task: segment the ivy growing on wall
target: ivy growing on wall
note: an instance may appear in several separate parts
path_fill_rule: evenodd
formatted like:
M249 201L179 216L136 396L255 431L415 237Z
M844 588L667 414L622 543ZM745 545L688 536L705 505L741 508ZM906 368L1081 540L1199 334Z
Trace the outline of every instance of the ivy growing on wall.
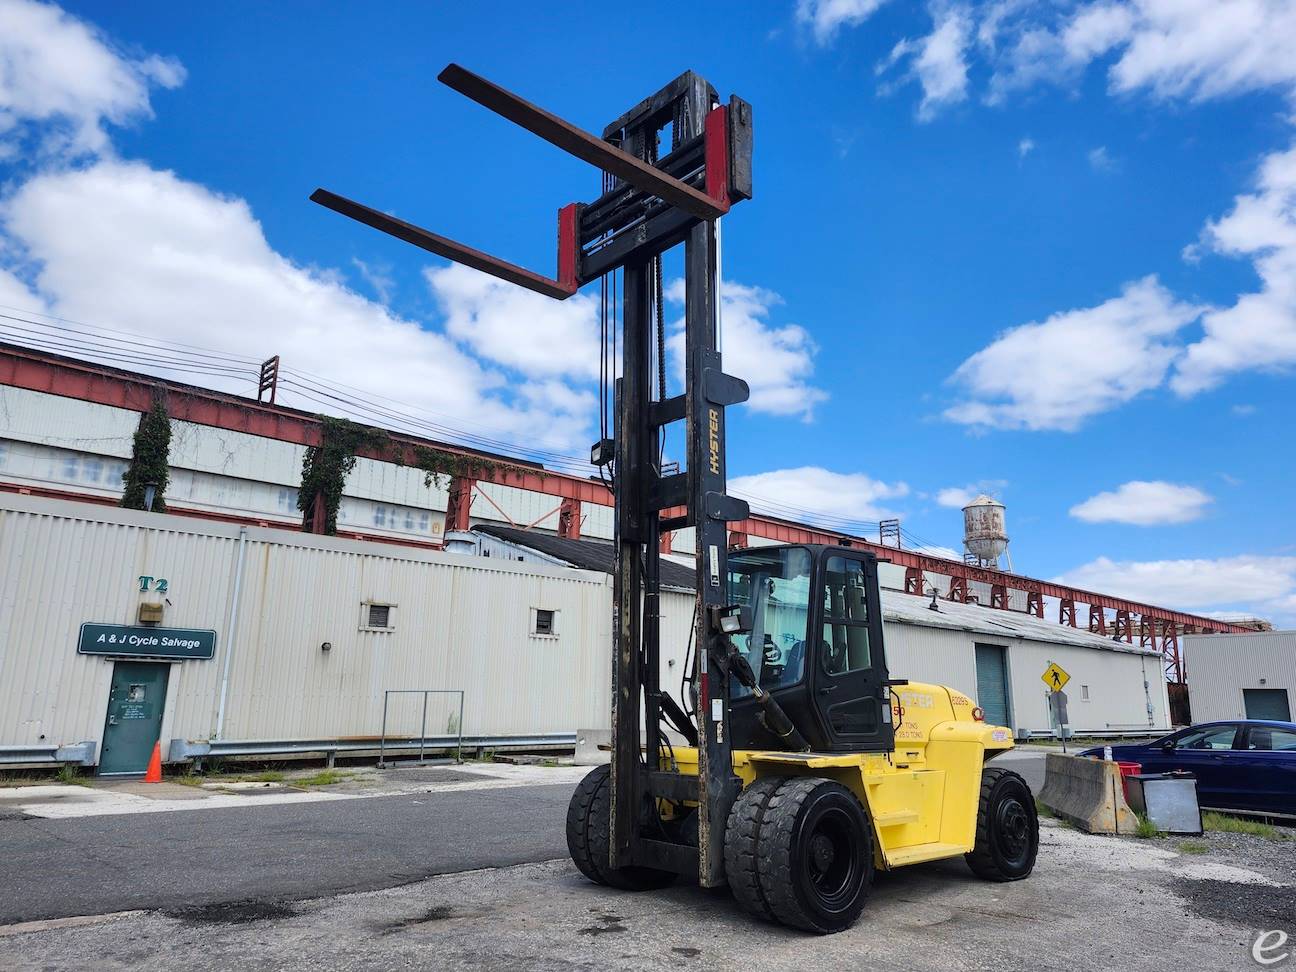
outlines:
M303 514L303 526L310 525L316 496L322 496L325 515L324 532L330 536L336 533L338 512L347 476L355 467L357 451L379 449L387 445L387 436L380 431L364 427L344 419L320 415L322 429L320 445L308 447L303 460L302 477L298 498L298 508Z
M505 471L515 468L510 464L480 457L451 452L433 447L417 447L414 452L414 466L425 473L425 486L430 487L434 485L441 487L456 477L493 480Z
M163 395L157 394L150 410L144 413L134 436L130 463L123 474L124 490L120 503L123 508L142 510L146 509L146 487L152 485L156 487L152 509L156 512L166 512L164 495L169 479L169 448L171 436L171 426Z

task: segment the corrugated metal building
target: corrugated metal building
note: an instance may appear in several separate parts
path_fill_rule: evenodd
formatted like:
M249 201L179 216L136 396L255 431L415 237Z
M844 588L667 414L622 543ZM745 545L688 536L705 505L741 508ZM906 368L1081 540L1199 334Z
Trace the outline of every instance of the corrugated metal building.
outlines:
M882 593L887 659L892 676L956 687L987 709L987 717L1022 732L1045 733L1051 731L1046 686L1040 676L1055 661L1072 679L1066 687L1070 725L1076 733L1156 732L1169 729L1168 702L1159 653L1083 630L1054 624L1021 612L997 610L976 603L935 602L884 588ZM597 570L612 570L612 545L575 541L488 524L466 536L452 535L450 544L485 555L552 564L566 563ZM692 566L663 560L663 586L675 592L663 595L663 612L673 625L687 632L687 622L680 624L680 615L692 615ZM679 685L678 656L672 653L664 663L663 685Z
M1184 641L1189 699L1193 722L1202 722L1248 718L1290 721L1296 710L1296 631L1265 631L1248 634L1187 636Z
M0 477L19 486L59 487L81 494L118 499L139 418L138 412L0 384L0 414L6 419L0 434ZM287 442L173 419L170 456L171 477L164 499L175 507L287 525L302 518L297 503L305 447ZM423 471L361 457L348 477L338 516L339 530L440 544L443 536L447 496L446 483L426 485ZM557 501L551 496L489 483L479 483L471 509L473 522L557 522ZM585 504L581 529L586 536L612 537L612 508Z
M216 632L213 657L144 662L156 667L165 699L156 715L164 751L172 739L274 743L371 738L380 730L385 689L461 689L465 694L463 731L470 736L498 738L573 737L576 729L606 727L609 719L611 579L606 572L495 555L488 557L339 539L45 498L0 494L0 611L6 635L0 642L0 749L92 742L103 748L115 671L132 648L106 656L78 652L81 624L133 625L143 605L160 606L163 626ZM1072 724L1078 732L1166 726L1165 692L1155 654L1019 614L943 601L934 613L923 599L888 591L884 597L891 668L895 675L943 683L980 698L999 680L1005 722L1019 729L1045 731L1050 727L1039 677L1050 660L1071 672ZM663 685L678 686L691 629L693 598L678 586L663 596ZM428 720L428 735L452 734L459 728L457 702L434 696ZM418 733L419 698L403 697L393 702L390 730L403 736ZM123 718L145 718L145 709L126 706ZM151 692L141 681L121 690Z

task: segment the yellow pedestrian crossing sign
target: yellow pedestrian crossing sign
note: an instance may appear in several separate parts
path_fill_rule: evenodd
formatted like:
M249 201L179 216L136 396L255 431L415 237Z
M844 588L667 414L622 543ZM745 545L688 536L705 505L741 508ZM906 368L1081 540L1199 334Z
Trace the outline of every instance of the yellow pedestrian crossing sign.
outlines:
M1060 691L1070 679L1069 674L1054 662L1051 662L1041 677L1045 684L1053 691Z

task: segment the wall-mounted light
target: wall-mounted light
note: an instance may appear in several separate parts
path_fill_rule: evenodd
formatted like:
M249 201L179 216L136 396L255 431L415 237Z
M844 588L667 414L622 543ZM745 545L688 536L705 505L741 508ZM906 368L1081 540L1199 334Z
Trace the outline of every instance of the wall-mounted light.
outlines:
M146 511L152 511L158 488L158 484L150 482L144 484L144 502Z
M325 641L320 645L320 649L324 652L329 652L332 648L331 642Z

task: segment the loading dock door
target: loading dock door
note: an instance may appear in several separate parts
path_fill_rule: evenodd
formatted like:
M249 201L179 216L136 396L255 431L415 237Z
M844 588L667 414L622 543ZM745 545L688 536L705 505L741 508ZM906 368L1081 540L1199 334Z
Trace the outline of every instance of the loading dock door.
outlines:
M1287 689L1243 689L1244 706L1247 719L1283 721L1291 721L1291 713Z
M155 744L159 739L170 665L166 663L115 661L98 774L103 775L129 775L145 773Z
M976 644L975 649L977 680L977 702L985 714L985 721L992 725L1011 726L1010 718L1009 691L1007 681L1006 650L1003 646Z

